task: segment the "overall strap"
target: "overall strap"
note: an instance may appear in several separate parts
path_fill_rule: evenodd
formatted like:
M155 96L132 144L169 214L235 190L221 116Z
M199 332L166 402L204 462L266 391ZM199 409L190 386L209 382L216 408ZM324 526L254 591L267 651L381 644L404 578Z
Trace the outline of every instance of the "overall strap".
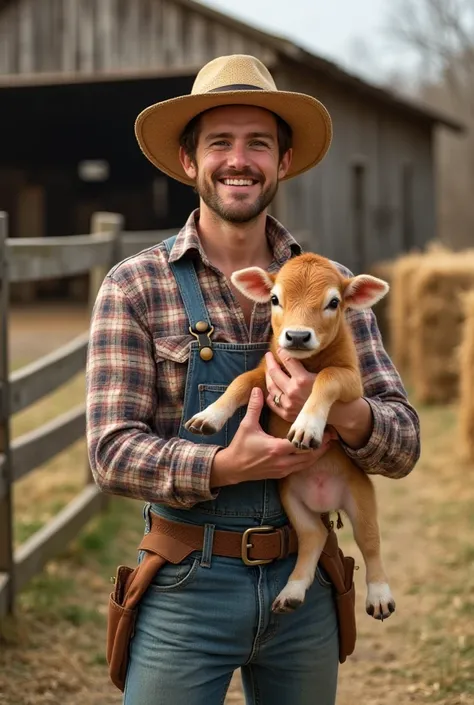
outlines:
M211 336L214 330L203 298L195 268L191 259L183 258L176 262L169 262L170 268L176 280L189 322L189 330L198 340L201 359L208 362L213 356ZM169 255L176 240L176 235L163 241Z

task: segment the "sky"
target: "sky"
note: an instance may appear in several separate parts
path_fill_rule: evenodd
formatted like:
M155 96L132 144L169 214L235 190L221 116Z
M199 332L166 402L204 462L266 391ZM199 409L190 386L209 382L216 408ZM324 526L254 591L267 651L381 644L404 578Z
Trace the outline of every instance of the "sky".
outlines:
M351 72L378 83L385 81L392 71L412 72L416 59L407 51L390 39L390 14L394 10L395 0L207 0L200 0L203 4L247 22L265 31L284 36L312 52L334 61Z

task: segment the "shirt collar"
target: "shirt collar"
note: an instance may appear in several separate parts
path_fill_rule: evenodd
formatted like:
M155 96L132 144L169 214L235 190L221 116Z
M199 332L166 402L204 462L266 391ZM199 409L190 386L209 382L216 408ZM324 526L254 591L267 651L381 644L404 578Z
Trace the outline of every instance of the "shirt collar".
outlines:
M302 248L281 223L271 216L267 214L266 229L266 233L273 255L274 261L270 269L281 267L285 262L293 256L301 253ZM199 237L196 225L199 218L199 209L195 209L190 215L186 223L179 233L171 250L169 258L169 262L176 262L184 256L198 256L205 265L210 266L209 261L203 248Z

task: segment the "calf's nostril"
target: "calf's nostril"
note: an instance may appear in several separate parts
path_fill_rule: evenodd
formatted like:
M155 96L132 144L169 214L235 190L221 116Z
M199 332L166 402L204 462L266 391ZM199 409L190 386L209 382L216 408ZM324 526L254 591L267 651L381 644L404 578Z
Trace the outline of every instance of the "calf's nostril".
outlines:
M305 347L309 345L311 341L312 336L311 331L304 331L288 329L284 332L286 344L287 342L288 347Z

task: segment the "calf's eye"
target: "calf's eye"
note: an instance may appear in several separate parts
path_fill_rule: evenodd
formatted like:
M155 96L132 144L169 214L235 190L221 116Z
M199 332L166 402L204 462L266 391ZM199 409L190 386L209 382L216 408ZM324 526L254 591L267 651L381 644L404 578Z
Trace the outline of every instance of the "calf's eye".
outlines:
M335 310L339 306L340 300L337 298L333 298L328 304L326 308L328 309Z
M279 301L277 296L276 295L272 295L270 300L272 305L274 306L278 306L279 305Z

